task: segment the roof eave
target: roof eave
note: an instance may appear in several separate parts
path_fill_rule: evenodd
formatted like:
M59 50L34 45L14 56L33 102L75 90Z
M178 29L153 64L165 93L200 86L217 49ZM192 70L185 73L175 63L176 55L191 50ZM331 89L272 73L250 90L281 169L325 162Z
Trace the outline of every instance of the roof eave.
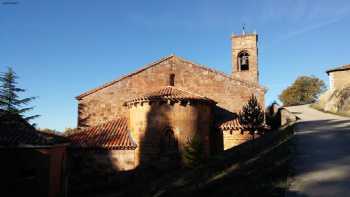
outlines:
M335 69L327 70L326 72L329 76L329 73L334 72L343 71L350 70L350 68L345 68L341 69Z

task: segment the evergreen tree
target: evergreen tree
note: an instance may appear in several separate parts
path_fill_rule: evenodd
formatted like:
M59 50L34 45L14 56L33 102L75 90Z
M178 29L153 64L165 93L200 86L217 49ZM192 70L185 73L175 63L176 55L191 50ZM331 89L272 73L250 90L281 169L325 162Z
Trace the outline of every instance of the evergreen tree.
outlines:
M7 71L8 72L1 73L0 76L0 109L6 113L18 114L19 115L23 117L27 120L30 120L39 116L40 115L36 115L25 117L24 116L25 113L33 109L33 107L27 107L28 104L36 98L34 97L30 97L21 99L18 94L19 93L24 92L25 90L17 87L17 81L18 77L11 67L9 67Z
M253 136L252 137L254 140L254 135L257 130L263 125L264 121L264 113L261 106L259 104L256 97L252 95L247 104L243 106L241 113L240 111L238 116L240 124L243 125L245 130L249 131L249 134Z

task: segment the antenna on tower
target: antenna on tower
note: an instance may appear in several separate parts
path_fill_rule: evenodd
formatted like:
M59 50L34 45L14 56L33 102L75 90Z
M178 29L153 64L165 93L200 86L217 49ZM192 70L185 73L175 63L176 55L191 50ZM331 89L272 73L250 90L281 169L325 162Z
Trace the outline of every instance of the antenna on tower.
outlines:
M245 35L245 24L243 22L242 27L242 34Z

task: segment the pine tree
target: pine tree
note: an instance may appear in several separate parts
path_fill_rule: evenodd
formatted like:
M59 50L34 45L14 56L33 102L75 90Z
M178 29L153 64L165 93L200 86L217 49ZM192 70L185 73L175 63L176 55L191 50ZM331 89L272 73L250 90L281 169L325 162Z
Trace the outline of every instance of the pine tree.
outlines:
M239 114L239 120L240 124L244 126L245 130L249 131L249 134L253 136L252 137L254 140L254 135L257 130L263 125L264 121L264 113L261 106L259 104L256 97L252 95L247 104L243 106L242 110Z
M27 107L28 104L36 98L37 97L30 97L21 99L18 94L19 93L24 92L25 90L17 87L17 81L18 77L11 67L9 67L7 71L8 72L1 73L0 76L0 110L1 110L6 113L17 114L23 117L27 120L30 120L35 118L39 116L40 115L36 115L25 117L24 116L25 113L33 109L33 107Z

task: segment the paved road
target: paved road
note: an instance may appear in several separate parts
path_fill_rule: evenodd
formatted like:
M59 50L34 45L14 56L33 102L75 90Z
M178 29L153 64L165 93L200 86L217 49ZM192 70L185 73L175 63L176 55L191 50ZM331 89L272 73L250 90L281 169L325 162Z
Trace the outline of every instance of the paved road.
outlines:
M350 196L350 119L325 113L320 112L311 108L306 105L287 108L301 118L296 127L296 136L295 140L296 148L296 156L293 164L295 173L295 177L291 181L287 197L327 197L345 197Z

